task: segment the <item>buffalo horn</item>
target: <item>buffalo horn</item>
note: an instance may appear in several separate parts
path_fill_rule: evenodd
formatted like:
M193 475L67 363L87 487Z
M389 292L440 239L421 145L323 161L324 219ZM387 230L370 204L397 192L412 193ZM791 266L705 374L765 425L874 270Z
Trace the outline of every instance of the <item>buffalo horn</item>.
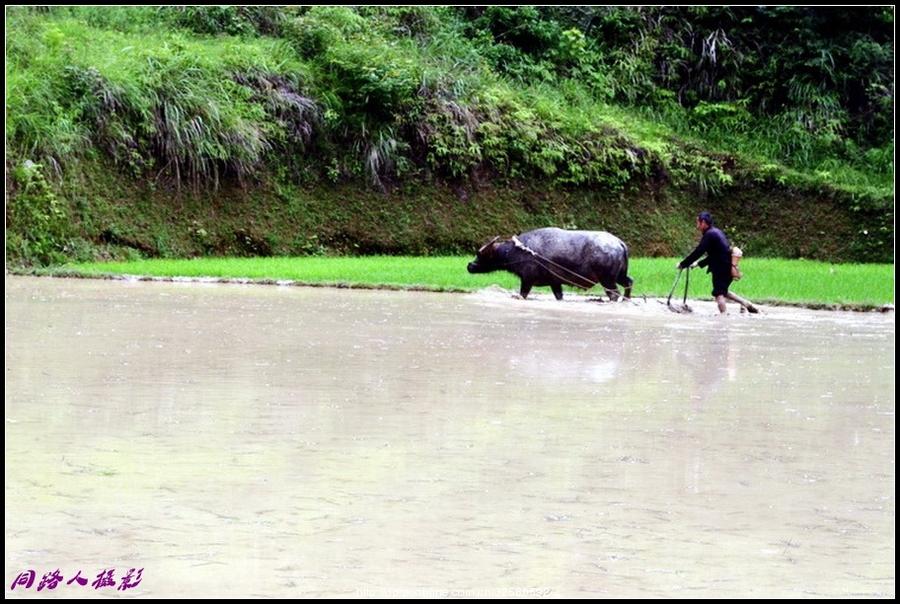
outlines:
M486 248L490 247L495 242L501 238L497 236L483 246L478 250L478 254L482 254Z

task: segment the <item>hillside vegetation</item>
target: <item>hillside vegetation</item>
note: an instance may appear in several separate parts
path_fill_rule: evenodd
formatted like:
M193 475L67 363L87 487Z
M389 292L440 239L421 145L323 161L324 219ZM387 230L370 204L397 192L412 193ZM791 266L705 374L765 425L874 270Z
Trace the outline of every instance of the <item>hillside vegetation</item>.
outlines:
M891 262L893 254L893 8L665 7L206 7L75 7L7 9L7 260L20 266L109 257L358 253L455 253L469 250L490 235L549 225L608 229L622 235L639 255L676 255L693 244L692 214L707 207L720 215L732 238L757 255Z

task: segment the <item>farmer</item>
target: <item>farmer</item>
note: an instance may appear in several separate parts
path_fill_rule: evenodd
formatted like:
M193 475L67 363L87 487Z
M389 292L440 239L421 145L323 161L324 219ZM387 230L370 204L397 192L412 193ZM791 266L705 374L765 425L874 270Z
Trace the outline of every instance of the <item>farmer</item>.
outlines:
M699 244L688 256L677 265L678 270L689 268L708 266L707 271L712 274L713 294L721 314L726 312L726 298L735 301L752 313L759 312L750 302L728 291L733 279L732 272L732 264L731 247L724 233L719 229L713 226L713 219L709 212L704 211L698 215L696 225L702 236ZM704 253L707 257L694 264Z

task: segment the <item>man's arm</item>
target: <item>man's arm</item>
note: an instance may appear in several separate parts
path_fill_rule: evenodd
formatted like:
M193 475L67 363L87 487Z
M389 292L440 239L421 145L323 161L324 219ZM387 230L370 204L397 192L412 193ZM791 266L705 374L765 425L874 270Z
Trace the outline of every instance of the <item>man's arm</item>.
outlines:
M694 262L698 260L701 256L707 252L708 242L707 234L704 234L698 246L679 264L679 268L683 269L689 267Z

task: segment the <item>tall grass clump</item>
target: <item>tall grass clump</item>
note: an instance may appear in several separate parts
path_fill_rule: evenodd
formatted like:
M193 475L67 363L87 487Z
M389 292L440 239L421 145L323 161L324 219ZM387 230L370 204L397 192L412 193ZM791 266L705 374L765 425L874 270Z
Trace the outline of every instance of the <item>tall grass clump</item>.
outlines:
M241 179L258 174L272 151L290 145L292 153L312 140L319 110L303 89L306 74L286 44L272 39L197 38L174 31L136 34L92 27L83 21L63 14L38 21L26 14L12 19L14 27L9 37L8 142L13 162L32 158L59 171L64 164L101 152L127 173L157 180L162 173L180 184L217 186L224 175Z

